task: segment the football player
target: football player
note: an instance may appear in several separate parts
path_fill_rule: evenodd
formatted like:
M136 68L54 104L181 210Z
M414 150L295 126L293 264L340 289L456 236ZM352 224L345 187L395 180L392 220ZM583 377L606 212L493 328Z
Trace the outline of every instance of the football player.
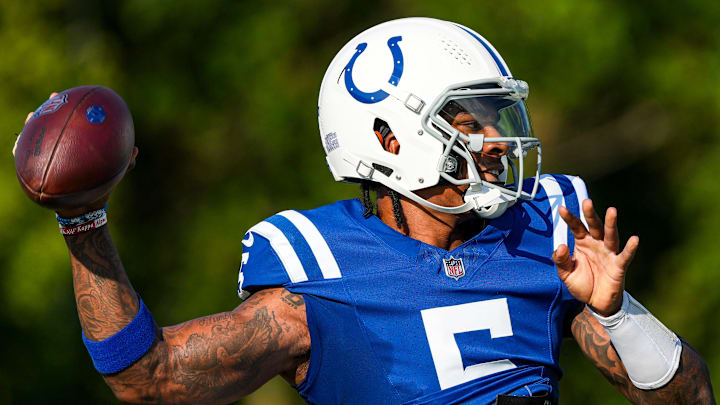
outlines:
M286 210L256 224L245 235L238 289L243 302L234 310L159 329L127 277L106 226L65 237L71 255L76 299L85 342L94 363L118 398L130 402L225 403L245 396L276 375L282 375L309 403L452 403L553 404L558 400L558 353L563 337L571 334L590 361L633 403L714 403L707 367L700 356L624 290L624 276L640 241L633 236L621 250L615 208L608 209L604 223L595 212L580 177L540 174L541 143L533 134L525 104L528 84L514 78L496 49L478 33L459 24L426 18L409 18L382 23L358 35L340 50L325 74L319 96L320 135L334 179L362 184L362 197L306 211ZM58 212L60 224L79 224L104 213L105 200L96 205Z

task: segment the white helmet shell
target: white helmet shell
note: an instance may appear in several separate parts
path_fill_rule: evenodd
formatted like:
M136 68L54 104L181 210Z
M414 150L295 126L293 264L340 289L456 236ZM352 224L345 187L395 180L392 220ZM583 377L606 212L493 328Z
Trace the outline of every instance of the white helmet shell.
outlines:
M338 52L326 72L320 90L318 112L320 132L329 167L336 180L355 182L365 180L378 182L424 205L443 212L459 213L475 209L480 215L496 217L517 198L532 198L530 194L523 192L519 183L514 189L482 181L475 167L468 146L474 151L484 142L496 140L460 133L439 116L439 112L449 101L471 97L495 96L507 101L498 111L508 108L508 104L519 103L513 116L520 116L522 134L506 134L501 141L508 143L521 160L526 151L540 146L538 140L529 136L531 131L523 101L527 94L527 85L521 81L513 80L509 69L497 51L479 34L459 24L428 18L407 18L382 23L357 35ZM419 197L413 191L438 184L442 178L456 184L471 184L464 204L457 207L441 207ZM401 146L400 154L386 152L372 131L377 118L387 123ZM469 178L459 182L445 172L451 155L465 159L469 169ZM523 176L514 172L516 183Z

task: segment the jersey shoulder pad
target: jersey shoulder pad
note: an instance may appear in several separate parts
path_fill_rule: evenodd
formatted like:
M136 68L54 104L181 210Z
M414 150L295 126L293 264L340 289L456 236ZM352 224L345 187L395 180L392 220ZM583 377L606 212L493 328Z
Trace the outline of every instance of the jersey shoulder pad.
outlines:
M238 293L243 298L262 288L291 285L321 279L341 278L340 270L326 239L314 222L319 215L313 211L328 211L325 206L315 210L303 211L289 210L281 212L251 227L246 234L242 242L243 246L242 262L238 282ZM327 212L320 216L327 219Z

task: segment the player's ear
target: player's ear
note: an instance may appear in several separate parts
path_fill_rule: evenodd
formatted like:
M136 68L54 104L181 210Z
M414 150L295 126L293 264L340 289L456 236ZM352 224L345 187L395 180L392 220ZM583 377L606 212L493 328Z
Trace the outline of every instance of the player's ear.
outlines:
M383 120L376 117L373 130L384 150L390 153L395 154L399 154L400 148L400 144L387 123Z
M400 144L399 142L392 132L387 136L385 144L385 150L396 155L399 154L400 148Z

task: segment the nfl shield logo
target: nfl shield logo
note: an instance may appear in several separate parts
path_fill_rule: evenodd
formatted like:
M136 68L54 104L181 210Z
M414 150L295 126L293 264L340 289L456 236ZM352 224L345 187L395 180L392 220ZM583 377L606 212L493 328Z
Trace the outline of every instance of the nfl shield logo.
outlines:
M462 259L456 259L452 256L448 259L443 259L443 263L445 271L445 273L448 277L453 278L457 280L465 275L465 271L464 266Z
M67 102L67 94L59 94L44 102L41 106L37 108L30 120L31 121L37 117L40 116L53 113L55 112Z

